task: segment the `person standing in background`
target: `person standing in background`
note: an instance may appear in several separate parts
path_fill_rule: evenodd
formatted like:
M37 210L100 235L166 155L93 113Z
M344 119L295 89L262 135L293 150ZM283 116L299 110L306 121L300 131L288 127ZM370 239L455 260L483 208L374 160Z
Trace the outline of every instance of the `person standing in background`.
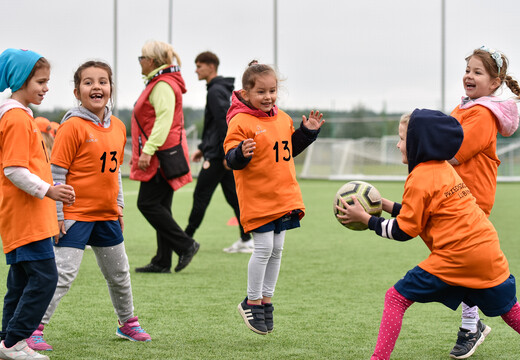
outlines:
M191 161L198 162L204 159L197 181L193 196L193 205L185 232L192 237L201 224L212 197L220 182L226 200L233 209L237 219L240 219L240 212L233 174L232 170L226 167L224 163L225 156L223 148L223 144L227 131L226 115L231 103L231 95L234 88L234 78L225 78L218 75L219 58L214 53L207 51L199 54L195 59L196 71L199 80L205 80L207 84L207 93L202 140L197 149L191 156ZM252 253L254 247L251 235L245 233L243 228L239 222L240 238L230 246L222 250L229 253Z
M174 192L192 181L191 172L176 178L167 180L160 167L156 151L170 148L181 143L188 163L188 148L184 126L184 118L182 108L182 94L186 92L185 84L180 72L180 58L171 45L160 41L149 41L142 47L142 54L138 58L146 83L145 88L136 102L132 115L132 154L130 178L141 182L137 201L137 205L142 214L156 231L158 248L156 254L147 266L136 268L136 272L153 273L170 273L173 250L179 257L175 272L181 271L189 264L199 248L199 243L185 233L173 218L171 209ZM177 65L172 64L175 58Z

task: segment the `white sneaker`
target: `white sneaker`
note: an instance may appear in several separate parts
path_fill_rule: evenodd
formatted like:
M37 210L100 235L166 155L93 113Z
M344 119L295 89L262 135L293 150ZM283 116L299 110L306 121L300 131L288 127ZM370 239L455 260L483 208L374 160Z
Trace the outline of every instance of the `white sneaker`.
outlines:
M38 353L33 350L27 345L26 340L21 340L12 347L10 348L6 348L3 341L1 341L0 346L0 359L11 360L23 360L32 359L45 360L49 360L49 357Z
M245 242L240 239L239 239L229 247L223 249L224 252L229 253L252 253L254 249L254 244L253 239L246 241Z

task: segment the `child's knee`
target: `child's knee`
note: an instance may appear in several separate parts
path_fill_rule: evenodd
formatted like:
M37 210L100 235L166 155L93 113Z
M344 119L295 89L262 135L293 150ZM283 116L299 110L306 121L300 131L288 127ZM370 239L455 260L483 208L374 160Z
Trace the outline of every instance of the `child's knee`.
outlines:
M386 293L385 296L385 306L390 306L399 307L403 309L401 310L406 310L412 303L413 305L413 301L409 300L397 291L393 285Z

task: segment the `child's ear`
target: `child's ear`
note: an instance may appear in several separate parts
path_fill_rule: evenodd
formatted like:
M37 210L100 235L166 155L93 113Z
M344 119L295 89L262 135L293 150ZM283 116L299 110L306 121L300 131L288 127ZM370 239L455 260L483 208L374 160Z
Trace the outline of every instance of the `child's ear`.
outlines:
M241 89L240 92L241 97L246 101L249 102L249 98L248 91L243 89Z
M75 97L76 97L77 100L80 100L79 92L77 88L74 88L74 92L73 92Z
M493 92L497 90L500 86L502 82L500 78L498 77L496 77L492 83L491 86L492 89L494 89Z

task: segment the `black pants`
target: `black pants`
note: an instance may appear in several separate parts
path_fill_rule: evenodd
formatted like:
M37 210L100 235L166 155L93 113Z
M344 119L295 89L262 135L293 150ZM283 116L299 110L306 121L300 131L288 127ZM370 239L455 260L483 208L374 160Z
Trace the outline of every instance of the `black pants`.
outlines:
M240 213L233 172L225 168L223 164L223 159L214 159L209 161L210 165L206 170L203 166L199 174L193 196L193 206L189 218L189 222L185 232L189 235L192 236L201 224L208 206L216 188L220 182L226 200L232 208L238 220L240 219ZM249 240L251 235L245 234L243 228L240 224L240 235L243 240Z
M156 231L157 235L157 254L152 258L151 263L167 268L171 268L172 262L172 251L179 255L187 251L193 244L194 240L186 234L173 218L171 209L173 196L174 191L160 173L159 171L149 182L141 182L137 202L138 209Z
M33 261L24 261L11 265L7 277L7 292L4 298L1 339L3 339L11 346L23 339L29 338L38 326L53 297L58 279L58 275L55 260L55 258Z

